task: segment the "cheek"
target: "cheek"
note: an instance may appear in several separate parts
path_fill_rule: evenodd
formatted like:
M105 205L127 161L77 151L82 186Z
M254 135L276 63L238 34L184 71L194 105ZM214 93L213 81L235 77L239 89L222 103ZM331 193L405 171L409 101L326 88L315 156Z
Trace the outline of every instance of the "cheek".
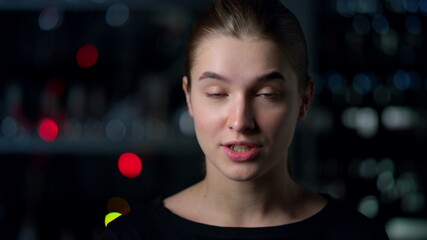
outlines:
M294 106L290 106L273 112L269 112L268 114L264 113L259 115L258 119L258 123L260 127L263 132L267 133L275 139L281 141L292 137L297 122L298 112Z
M222 126L222 119L219 114L217 114L208 108L202 105L196 105L193 105L193 115L196 133L199 137L200 136L207 133L211 134L212 133L218 132L219 130Z

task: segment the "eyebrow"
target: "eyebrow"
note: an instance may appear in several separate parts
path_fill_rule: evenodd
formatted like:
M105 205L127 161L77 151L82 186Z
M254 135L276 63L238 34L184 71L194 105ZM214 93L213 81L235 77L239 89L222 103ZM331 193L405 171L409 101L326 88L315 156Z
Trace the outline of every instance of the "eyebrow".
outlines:
M256 77L255 80L257 82L267 82L273 80L281 80L285 81L286 79L280 72L276 71L272 71L272 72ZM230 82L230 80L224 76L221 75L214 72L209 71L205 71L199 78L199 81L205 79L213 79L226 82Z

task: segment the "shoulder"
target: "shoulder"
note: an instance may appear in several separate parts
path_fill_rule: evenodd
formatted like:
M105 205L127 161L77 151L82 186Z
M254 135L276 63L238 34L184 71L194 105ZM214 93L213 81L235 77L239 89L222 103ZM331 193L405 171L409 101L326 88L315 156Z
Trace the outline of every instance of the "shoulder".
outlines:
M129 213L121 216L109 223L104 234L104 240L129 239L145 239L145 235L146 237L152 229L156 227L156 209L160 207L160 203L161 199L159 198L148 202L133 210Z
M328 197L328 203L323 212L324 224L323 229L326 239L381 239L388 239L383 226L355 210L345 203Z

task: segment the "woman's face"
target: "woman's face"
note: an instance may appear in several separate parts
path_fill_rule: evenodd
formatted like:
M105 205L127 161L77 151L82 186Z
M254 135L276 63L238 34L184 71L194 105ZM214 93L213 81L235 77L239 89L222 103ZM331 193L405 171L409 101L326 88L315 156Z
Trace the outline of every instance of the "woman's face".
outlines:
M206 38L196 50L194 65L191 72L191 90L187 90L187 77L183 81L183 87L186 94L189 110L194 119L196 134L200 145L206 157L208 172L220 173L230 179L241 181L253 180L270 172L280 165L286 168L287 152L292 140L297 121L304 118L312 93L312 88L302 93L298 91L298 82L295 74L286 60L284 55L273 41L258 39L240 39L223 36Z

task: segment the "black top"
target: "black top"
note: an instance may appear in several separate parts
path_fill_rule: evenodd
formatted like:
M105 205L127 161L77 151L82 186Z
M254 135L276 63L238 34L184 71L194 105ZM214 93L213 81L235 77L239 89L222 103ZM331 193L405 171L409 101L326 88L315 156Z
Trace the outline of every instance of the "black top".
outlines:
M214 226L195 222L188 220L176 215L163 206L163 201L159 198L139 209L134 210L128 214L120 217L109 224L105 232L104 240L113 240L124 239L128 240L147 239L169 239L202 240L225 239L233 240L246 239L263 239L267 240L290 239L297 239L301 240L316 239L335 240L340 239L353 240L384 240L388 239L386 234L384 228L358 212L346 206L344 203L328 198L328 203L321 211L311 217L299 222L279 226L252 228L226 227Z

